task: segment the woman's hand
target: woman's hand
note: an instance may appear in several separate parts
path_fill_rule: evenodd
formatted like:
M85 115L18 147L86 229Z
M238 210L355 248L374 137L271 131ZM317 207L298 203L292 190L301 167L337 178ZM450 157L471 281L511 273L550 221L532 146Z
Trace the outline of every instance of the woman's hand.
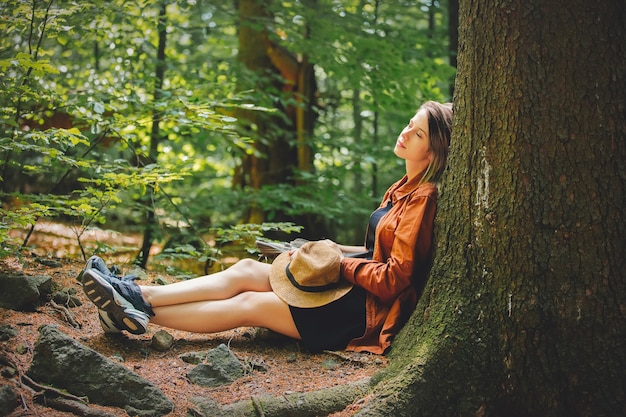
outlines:
M339 244L329 239L323 239L325 240L321 240L321 241L334 249L340 252L343 252Z

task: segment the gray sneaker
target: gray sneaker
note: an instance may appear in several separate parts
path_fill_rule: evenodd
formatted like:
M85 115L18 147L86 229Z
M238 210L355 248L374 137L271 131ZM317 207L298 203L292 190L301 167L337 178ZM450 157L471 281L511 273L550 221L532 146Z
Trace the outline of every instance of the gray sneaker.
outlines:
M98 315L100 323L104 332L108 334L118 334L122 332L122 327L112 315L106 311L98 308Z
M137 275L131 274L125 276L121 276L121 272L117 266L108 267L103 259L96 255L92 255L87 261L84 268L82 269L77 277L77 280L82 283L82 278L85 271L89 269L96 269L104 275L108 277L111 277L126 281L134 281L140 278Z
M98 271L106 277L112 277L124 280L134 281L138 277L134 275L129 275L125 277L120 277L118 274L120 270L116 267L109 268L103 259L95 255L90 257L77 277L77 280L82 283L84 272L89 269L94 269ZM99 321L104 332L110 334L121 333L123 328L112 315L104 310L98 309Z
M97 269L94 268L85 270L82 277L83 285L83 289L88 298L101 310L107 313L107 321L103 323L103 315L99 313L101 323L106 332L106 327L113 327L138 335L146 332L150 316L147 312L137 309L130 300L116 290L110 281L111 277L106 276ZM141 297L141 293L133 295ZM113 326L109 326L110 322Z

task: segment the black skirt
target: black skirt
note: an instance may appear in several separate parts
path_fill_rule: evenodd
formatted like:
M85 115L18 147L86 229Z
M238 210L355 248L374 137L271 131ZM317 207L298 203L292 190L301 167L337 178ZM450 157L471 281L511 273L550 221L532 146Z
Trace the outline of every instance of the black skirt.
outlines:
M366 291L362 288L355 286L341 298L321 307L309 308L301 308L289 306L293 319L301 337L301 344L307 349L312 351L344 349L351 340L364 335L366 326Z

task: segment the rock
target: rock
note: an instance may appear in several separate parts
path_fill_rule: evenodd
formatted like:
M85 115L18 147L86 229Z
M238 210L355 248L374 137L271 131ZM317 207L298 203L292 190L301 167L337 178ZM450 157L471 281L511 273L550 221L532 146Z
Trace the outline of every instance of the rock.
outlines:
M163 352L168 350L172 345L174 341L174 337L171 334L164 330L158 330L153 336L151 340L151 345L155 350Z
M71 308L76 307L82 305L82 300L72 293L71 289L64 289L59 291L58 291L53 294L53 300L58 304L66 306Z
M46 275L34 276L12 273L0 273L0 307L10 309L21 311L34 311L39 304L51 294L52 278Z
M38 257L34 259L36 260L35 261L45 266L47 266L53 268L59 268L63 266L63 265L60 261L48 258Z
M136 277L136 279L143 280L148 278L147 272L143 269L137 266L134 266L134 267L128 270L124 275L125 276L131 276L131 275Z
M207 352L187 352L189 353L184 353L180 355L179 356L180 359L187 363L196 365L201 363L205 361L207 357Z
M3 325L1 326L0 327L0 341L6 341L16 336L17 336L18 333L19 332L9 325Z
M7 366L0 371L0 375L3 377L8 379L13 378L18 375L17 369L14 368L10 366Z
M155 284L160 285L167 285L171 282L164 277L160 275L153 280L153 281Z
M0 416L7 416L17 407L18 403L18 398L16 393L11 386L7 385L2 385L0 388Z
M39 328L40 335L35 345L33 359L27 374L34 380L66 390L76 396L87 396L90 402L102 405L119 407L125 409L129 415L145 417L166 415L173 410L173 404L156 386L123 366L108 359L99 353L80 344L58 330L56 326L44 325Z
M226 417L226 415L219 403L209 398L203 397L191 397L190 401L193 405L193 414L191 414L191 410L187 413L190 415L205 417L211 416L212 417Z
M220 344L217 348L210 350L207 355L207 363L203 363L198 365L188 372L187 376L192 383L206 387L216 387L229 384L244 375L244 368L241 363L228 348L225 344Z

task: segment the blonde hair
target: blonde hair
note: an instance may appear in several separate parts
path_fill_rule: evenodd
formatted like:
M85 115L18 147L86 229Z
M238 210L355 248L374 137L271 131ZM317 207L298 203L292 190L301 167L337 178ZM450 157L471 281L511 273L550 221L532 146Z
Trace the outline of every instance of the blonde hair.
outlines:
M450 142L452 126L452 118L453 114L452 103L441 103L433 101L428 101L421 105L418 111L424 110L428 113L429 142L429 146L432 153L432 157L428 166L420 182L423 183L429 182L434 184L439 182L446 168Z

